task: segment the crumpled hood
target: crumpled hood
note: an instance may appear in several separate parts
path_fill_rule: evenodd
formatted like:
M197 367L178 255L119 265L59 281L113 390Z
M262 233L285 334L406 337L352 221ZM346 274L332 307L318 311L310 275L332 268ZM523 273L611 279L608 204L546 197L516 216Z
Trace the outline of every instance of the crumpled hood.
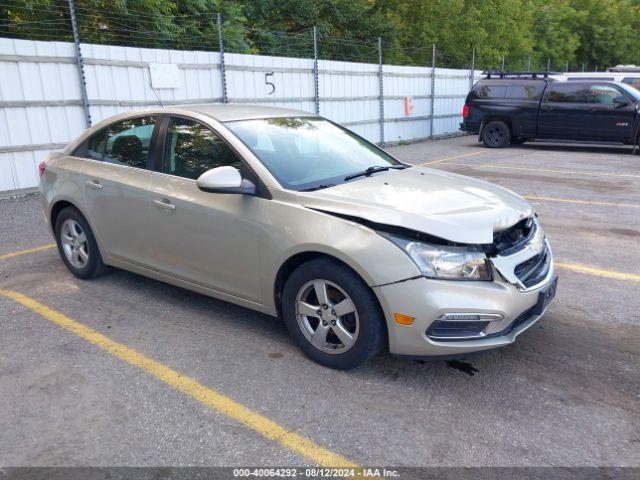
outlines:
M308 208L361 218L373 222L411 229L454 242L472 244L492 243L494 232L510 227L522 219L532 215L532 208L529 203L507 189L476 179L442 171L417 166L401 170L391 170L355 180L333 187L311 192L300 192L298 196L300 203Z

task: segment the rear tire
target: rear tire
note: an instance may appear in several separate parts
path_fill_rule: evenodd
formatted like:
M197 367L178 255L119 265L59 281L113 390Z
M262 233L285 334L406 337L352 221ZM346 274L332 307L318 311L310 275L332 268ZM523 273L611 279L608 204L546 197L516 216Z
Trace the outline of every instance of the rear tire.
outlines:
M334 369L347 370L357 367L372 357L381 350L384 338L383 331L384 319L374 294L365 282L346 266L328 259L316 259L303 264L294 271L287 280L282 297L282 313L289 333L306 355L317 363Z
M75 208L67 207L60 212L56 219L54 230L59 253L66 266L72 274L81 279L91 279L110 271L103 263L94 234L84 216Z
M511 134L508 125L500 121L493 121L485 125L482 131L482 139L485 146L489 148L502 148L510 144L511 140Z

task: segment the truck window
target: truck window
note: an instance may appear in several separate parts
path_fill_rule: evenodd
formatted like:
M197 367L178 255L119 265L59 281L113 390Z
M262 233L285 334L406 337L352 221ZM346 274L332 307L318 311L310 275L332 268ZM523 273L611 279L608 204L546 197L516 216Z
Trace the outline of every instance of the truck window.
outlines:
M626 77L622 79L622 82L629 85L638 90L640 90L640 77Z
M483 99L490 99L505 98L507 87L503 85L495 85L481 84L476 87L475 92L478 98Z
M583 85L572 83L556 83L551 86L551 89L547 98L547 102L558 103L588 103L588 98L589 88Z
M506 98L512 99L539 100L542 89L539 85L531 84L523 84L521 85L511 85L507 87L506 92Z
M615 97L622 95L620 91L613 87L609 85L592 85L590 89L589 99L589 103L603 104L608 105L612 105Z

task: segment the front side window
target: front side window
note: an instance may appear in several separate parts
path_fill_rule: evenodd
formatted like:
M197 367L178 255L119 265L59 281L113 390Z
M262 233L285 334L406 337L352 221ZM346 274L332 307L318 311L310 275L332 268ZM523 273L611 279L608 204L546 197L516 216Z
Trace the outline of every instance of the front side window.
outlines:
M165 143L165 150L163 166L163 172L169 174L196 180L201 174L210 169L222 166L232 166L240 169L241 161L232 149L218 136L209 128L195 121L181 118L171 118L167 132Z
M590 103L609 105L613 105L613 99L622 95L617 89L611 86L607 85L593 85L590 89Z
M552 85L547 101L555 103L587 103L589 95L589 88L584 85L582 85L571 83L557 83Z
M283 187L295 190L302 190L317 187L321 185L345 183L345 176L374 167L396 168L403 166L390 156L361 137L326 120L315 117L285 117L278 118L232 121L225 124L258 158Z
M107 130L105 149L103 160L112 163L139 168L146 169L147 165L152 134L154 129L156 117L143 117L130 119L113 124Z

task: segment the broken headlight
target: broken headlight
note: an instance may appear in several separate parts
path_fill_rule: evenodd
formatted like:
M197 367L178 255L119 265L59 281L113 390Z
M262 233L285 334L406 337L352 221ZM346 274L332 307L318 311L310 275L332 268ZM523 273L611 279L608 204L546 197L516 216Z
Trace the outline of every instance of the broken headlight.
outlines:
M386 233L381 233L384 237L390 240L407 254L425 277L429 278L451 280L475 280L488 281L492 280L491 271L485 253L470 247L464 247L437 245L418 241Z

